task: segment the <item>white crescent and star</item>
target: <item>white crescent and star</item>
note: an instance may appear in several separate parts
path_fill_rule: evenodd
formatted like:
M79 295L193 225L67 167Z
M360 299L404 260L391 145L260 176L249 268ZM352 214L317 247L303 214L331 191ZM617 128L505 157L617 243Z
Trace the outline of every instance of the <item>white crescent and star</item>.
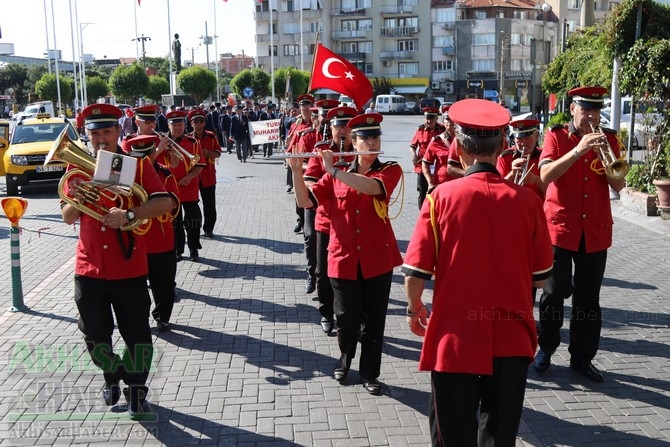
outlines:
M341 76L337 76L333 75L330 71L330 65L335 62L339 63L346 68L347 67L339 58L331 58L326 59L323 65L322 69L322 73L326 78L335 79L343 77ZM346 78L352 80L354 79L354 75L349 71L344 72Z

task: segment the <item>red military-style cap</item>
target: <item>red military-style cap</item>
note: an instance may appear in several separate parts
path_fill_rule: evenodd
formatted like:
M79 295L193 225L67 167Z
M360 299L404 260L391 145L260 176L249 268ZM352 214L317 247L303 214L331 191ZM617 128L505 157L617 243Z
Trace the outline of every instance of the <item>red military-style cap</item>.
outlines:
M607 88L600 86L589 86L585 87L580 87L572 89L568 92L568 96L572 97L573 102L586 109L602 109L604 105L604 97L607 93Z
M439 113L438 109L434 107L426 107L422 109L424 115L429 116L437 116Z
M157 143L159 139L156 135L141 135L128 140L127 142L131 149L130 156L140 157L144 157L150 155L155 149Z
M518 138L523 138L531 135L535 132L539 130L540 121L533 119L523 119L521 120L515 120L510 122L509 125L511 127L515 137Z
M358 112L355 108L343 106L341 107L337 107L329 110L326 117L330 122L331 126L343 126L347 124L351 119L358 115Z
M451 106L450 104L444 104L446 105L442 105L440 111L443 114L447 114Z
M134 108L133 111L135 115L136 120L147 121L156 120L156 116L160 110L159 106L154 104L146 105L139 107Z
M189 122L196 118L201 118L206 120L207 114L208 113L201 109L193 109L188 115L188 120Z
M383 120L383 116L378 113L368 113L359 115L349 120L346 126L352 129L352 132L362 136L377 136L382 134L380 124Z
M325 100L320 100L315 102L315 106L319 108L319 114L322 116L326 117L329 110L339 106L339 101L331 99L323 99Z
M176 110L169 112L166 116L166 118L168 122L181 121L185 121L188 115L186 111L182 110Z
M314 98L312 95L308 94L302 94L304 95L300 95L297 99L299 105L304 105L313 104L314 102Z
M510 120L509 112L502 106L491 101L480 99L463 99L452 104L449 110L449 117L455 124L459 125L456 131L468 135L480 136L482 137L502 135Z
M111 127L117 124L119 119L123 116L123 111L114 105L108 104L96 104L98 103L87 106L83 109L81 113L84 119L86 129L92 130Z

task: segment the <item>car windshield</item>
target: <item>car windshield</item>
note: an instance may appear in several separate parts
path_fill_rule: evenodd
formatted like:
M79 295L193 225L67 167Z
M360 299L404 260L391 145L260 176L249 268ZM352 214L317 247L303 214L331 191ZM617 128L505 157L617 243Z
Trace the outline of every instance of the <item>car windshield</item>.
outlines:
M12 144L18 144L40 142L55 141L66 124L64 123L43 123L45 124L17 125L14 131L12 139ZM72 128L67 131L71 139L78 139Z

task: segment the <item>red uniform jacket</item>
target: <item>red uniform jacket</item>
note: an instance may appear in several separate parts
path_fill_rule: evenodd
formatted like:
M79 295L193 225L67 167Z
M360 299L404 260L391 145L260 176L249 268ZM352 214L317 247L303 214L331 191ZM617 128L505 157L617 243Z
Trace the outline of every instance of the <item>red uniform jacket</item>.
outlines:
M187 135L183 135L175 140L180 146L193 155L196 155L200 158L194 167L200 166L205 167L205 161L200 144L197 140ZM182 203L187 202L198 202L199 198L199 185L198 176L184 186L179 185L179 198ZM188 172L186 161L179 163L175 168L169 167L178 184L181 179L186 176ZM165 151L162 158L158 162L166 166L170 166L168 155L168 151Z
M470 168L463 179L439 185L425 200L409 243L402 270L407 275L428 279L435 273L432 311L425 336L419 366L420 370L488 375L492 374L494 357L522 356L532 360L537 343L532 303L528 296L533 281L549 278L553 263L552 248L540 201L531 191L501 178L491 164L480 163Z
M147 254L164 253L174 249L174 230L172 225L173 213L167 213L163 215L152 219L151 225L148 232L144 236L147 250ZM155 162L154 167L160 179L169 195L179 203L179 192L177 183L175 178L167 168ZM179 204L176 208L178 211Z
M501 176L505 177L508 173L512 171L512 161L522 156L521 152L517 151L515 147L503 151L498 159L496 167ZM538 176L540 175L539 166L539 161L541 153L540 148L534 149L528 162L532 165L530 172ZM544 194L540 188L533 184L523 185L534 191L540 199L544 200Z
M456 179L448 174L448 170L450 147L451 141L443 139L442 135L434 136L429 144L423 156L423 162L431 165L432 179L432 183L436 185Z
M375 200L388 205L389 199L402 175L402 168L395 162L382 163L377 159L372 167L365 173L366 177L374 178L381 184L384 193L376 197L361 193L329 175L324 176L309 189L312 201L317 206L331 200L331 223L330 240L328 248L328 277L352 280L357 280L359 264L364 280L390 271L403 262L401 257L390 220L387 216L380 217L376 212ZM357 172L357 159L347 171Z
M216 159L206 158L204 156L204 151L216 152L221 153L221 148L219 145L217 137L213 132L205 130L205 133L202 139L198 139L194 132L188 135L199 141L203 154L203 158L201 161L206 165L199 175L200 186L205 187L210 187L216 185Z
M436 123L434 127L429 129L423 123L418 127L410 143L410 147L416 151L418 159L418 163L414 167L414 172L421 173L421 165L424 154L432 138L446 131L446 128L441 123Z
M550 183L547 188L544 207L553 245L569 250L577 252L583 233L585 238L586 253L591 253L604 250L611 246L613 219L611 213L608 182L605 175L596 173L592 168L599 169L602 165L595 151L590 151L573 164L564 175ZM581 139L571 121L570 125L554 127L546 134L540 159L540 165L556 160L574 149ZM606 136L616 156L620 156L620 142L614 131L607 131Z

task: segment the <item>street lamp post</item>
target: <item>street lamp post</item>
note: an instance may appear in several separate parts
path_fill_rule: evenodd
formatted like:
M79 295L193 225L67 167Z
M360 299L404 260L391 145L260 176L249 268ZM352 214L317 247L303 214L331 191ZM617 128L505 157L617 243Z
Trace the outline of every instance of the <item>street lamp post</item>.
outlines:
M87 105L88 101L86 87L85 61L84 58L83 31L87 26L95 23L89 22L81 22L80 25L80 40L79 38L80 46L80 69L81 83L80 83L82 90L83 105Z
M149 40L150 42L151 38L143 34L141 35L143 36L132 39L132 41L137 41L141 42L142 50L142 61L144 70L146 70L146 56L145 45L145 41Z

